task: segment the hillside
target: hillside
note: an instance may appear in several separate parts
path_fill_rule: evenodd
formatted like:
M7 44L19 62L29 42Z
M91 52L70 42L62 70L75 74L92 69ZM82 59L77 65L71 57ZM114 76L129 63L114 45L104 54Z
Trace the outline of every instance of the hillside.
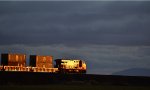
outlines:
M142 68L131 68L133 69L129 69L117 72L116 72L111 75L119 75L132 76L150 76L150 69Z

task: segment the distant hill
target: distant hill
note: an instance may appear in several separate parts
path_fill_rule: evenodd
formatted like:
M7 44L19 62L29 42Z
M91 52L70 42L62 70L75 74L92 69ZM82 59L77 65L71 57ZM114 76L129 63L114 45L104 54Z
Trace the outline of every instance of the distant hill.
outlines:
M142 68L131 68L133 69L129 69L117 72L111 74L114 75L121 75L134 76L150 76L150 69Z

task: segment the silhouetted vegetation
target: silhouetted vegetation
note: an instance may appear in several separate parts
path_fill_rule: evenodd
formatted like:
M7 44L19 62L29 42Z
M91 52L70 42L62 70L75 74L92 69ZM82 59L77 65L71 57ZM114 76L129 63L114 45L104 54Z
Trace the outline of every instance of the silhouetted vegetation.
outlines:
M68 88L75 86L76 87L82 87L86 88L86 86L91 87L96 87L96 88L108 86L117 87L115 86L122 87L143 87L149 88L150 84L150 77L132 76L124 76L106 75L101 75L83 74L65 74L47 73L43 73L25 72L0 72L0 86L8 86L13 87L11 86L16 86L18 87L16 88L21 88L17 85L22 86L39 86L39 85L43 87L43 85L49 88L49 86L52 87L58 86L62 86L66 87L69 86ZM35 88L37 87L33 87Z

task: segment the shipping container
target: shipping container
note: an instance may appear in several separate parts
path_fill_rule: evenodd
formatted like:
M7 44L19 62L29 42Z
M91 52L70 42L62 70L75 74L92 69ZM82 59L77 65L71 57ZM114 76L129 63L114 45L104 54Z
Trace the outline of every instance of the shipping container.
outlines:
M8 66L23 66L21 67L26 66L25 63L26 62L24 62L10 62L9 61Z
M53 66L53 64L47 63L38 63L37 62L36 67L48 68L52 68Z
M24 54L1 54L1 63L2 65L15 66L26 66L26 55Z
M53 64L52 60L52 56L44 56L34 55L30 55L30 66L35 67L40 67L51 68L53 67L52 63Z

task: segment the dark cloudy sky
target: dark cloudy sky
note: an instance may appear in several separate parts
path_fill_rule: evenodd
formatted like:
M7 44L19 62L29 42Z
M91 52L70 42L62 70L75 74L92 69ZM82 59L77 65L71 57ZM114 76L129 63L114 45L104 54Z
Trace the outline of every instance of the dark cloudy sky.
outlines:
M0 53L24 53L28 55L30 54L47 55L52 55L56 58L65 58L82 59L86 61L88 66L88 73L109 74L127 69L134 68L146 68L150 69L150 1L102 1L92 1L94 2L86 1L79 2L71 1L61 1L53 2L55 1L45 2L8 2L2 2L1 0L0 5Z

